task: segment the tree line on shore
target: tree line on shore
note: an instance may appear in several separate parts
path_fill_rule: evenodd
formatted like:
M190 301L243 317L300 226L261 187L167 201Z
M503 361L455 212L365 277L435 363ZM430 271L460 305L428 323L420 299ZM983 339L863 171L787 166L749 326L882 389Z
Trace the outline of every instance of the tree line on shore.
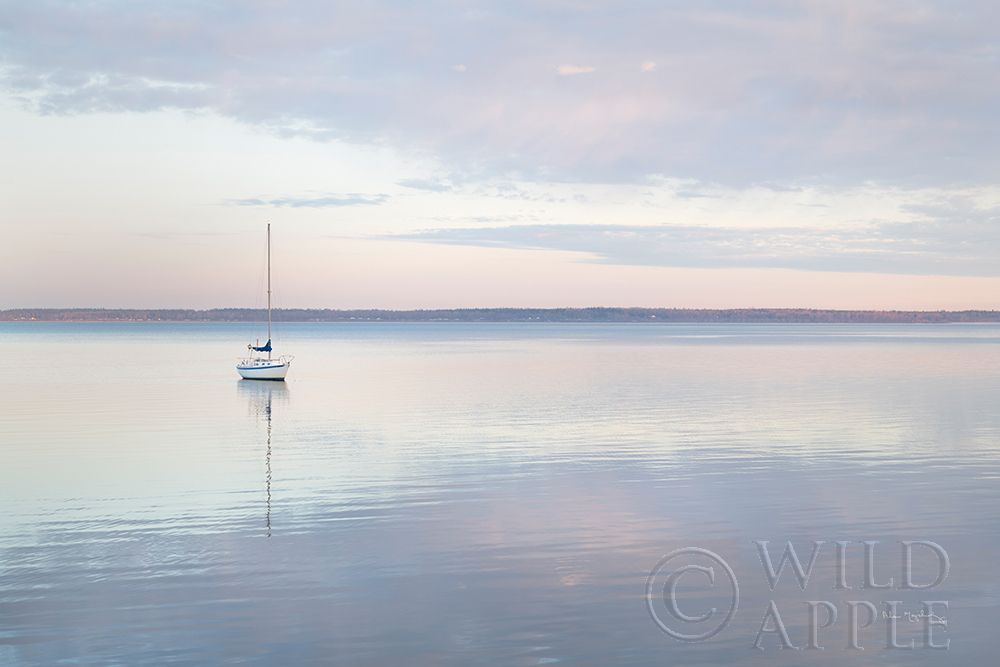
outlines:
M794 308L705 309L667 308L628 308L593 307L589 308L477 308L398 310L366 309L275 309L271 316L278 322L339 322L362 321L407 322L636 322L741 323L929 323L1000 322L1000 310L936 311L872 310L837 310ZM249 322L266 320L266 310L245 308L187 309L116 309L76 308L68 309L36 308L0 310L0 321L101 322Z

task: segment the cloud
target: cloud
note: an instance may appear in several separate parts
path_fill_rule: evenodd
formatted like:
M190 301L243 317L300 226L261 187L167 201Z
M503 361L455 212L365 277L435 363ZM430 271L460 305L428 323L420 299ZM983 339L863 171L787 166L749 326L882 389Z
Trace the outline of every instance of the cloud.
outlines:
M305 208L342 207L355 206L378 205L387 201L390 197L385 194L371 194L373 195L351 193L344 195L332 195L317 197L283 197L266 199L262 198L248 198L231 200L227 203L239 206L257 206Z
M463 64L456 64L451 66L451 70L461 73L463 73L467 71L467 66Z
M441 229L392 237L399 239L442 244L583 252L598 262L625 265L719 268L726 267L787 268L800 270L907 274L1000 276L1000 208L978 209L963 203L911 208L918 219L906 222L878 221L861 228L837 229L795 227L775 228L729 228L674 225L652 226L606 225L513 225L504 227Z
M439 159L472 179L519 175L527 179L639 183L651 174L738 186L756 183L853 185L872 182L911 186L995 183L1000 174L1000 134L994 128L1000 112L1000 69L997 64L995 2L967 0L958 12L950 1L928 0L902 4L855 1L816 3L620 3L607 12L579 2L498 3L485 10L375 0L364 4L305 0L292 6L231 0L208 3L107 1L86 3L0 1L0 85L10 98L39 113L146 112L167 109L205 110L282 135L386 145ZM584 74L599 62L603 75L572 86L553 84L553 54L559 54L558 74ZM650 77L645 65L670 60ZM455 76L456 62L477 76Z
M507 181L502 181L487 185L476 190L476 194L483 196L513 201L538 202L553 204L560 204L570 202L570 197L557 195L542 189L521 185ZM586 197L578 192L571 199L578 202L586 201Z
M648 73L656 70L657 64L653 61L643 61L640 66L640 71Z
M452 190L453 186L449 182L426 179L412 178L410 179L404 179L397 181L398 185L409 188L434 192L446 192Z
M698 191L681 190L674 192L674 196L684 199L710 199L719 198L721 195L707 193Z
M557 74L561 76L568 76L591 73L597 70L592 66L584 66L568 64L564 64L556 67Z

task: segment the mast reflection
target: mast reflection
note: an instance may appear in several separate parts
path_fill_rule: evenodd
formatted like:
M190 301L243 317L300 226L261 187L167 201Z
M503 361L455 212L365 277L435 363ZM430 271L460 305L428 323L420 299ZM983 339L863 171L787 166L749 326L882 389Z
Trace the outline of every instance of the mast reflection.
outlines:
M237 383L240 394L247 396L249 412L256 420L264 418L266 435L265 448L265 528L267 537L271 537L272 467L272 428L273 406L275 402L288 401L288 387L283 383L245 379Z

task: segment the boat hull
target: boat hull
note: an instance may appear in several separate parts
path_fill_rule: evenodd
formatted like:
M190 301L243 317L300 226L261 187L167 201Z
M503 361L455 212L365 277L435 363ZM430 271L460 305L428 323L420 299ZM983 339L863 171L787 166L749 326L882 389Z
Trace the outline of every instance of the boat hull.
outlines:
M261 380L284 381L290 365L290 362L272 362L266 365L252 364L240 364L236 366L236 370L243 379Z

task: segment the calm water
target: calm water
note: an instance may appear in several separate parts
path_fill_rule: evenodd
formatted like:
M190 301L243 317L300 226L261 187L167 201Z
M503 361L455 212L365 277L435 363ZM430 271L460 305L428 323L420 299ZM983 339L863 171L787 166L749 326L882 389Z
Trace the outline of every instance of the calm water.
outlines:
M257 328L229 324L1 324L6 377L0 388L0 665L268 664L407 665L921 664L994 665L1000 611L1000 326L326 324L281 326L277 344L296 358L287 384L240 382L231 366ZM705 642L683 643L662 632L647 609L647 576L664 554L695 545L723 556L739 580L740 602L730 625ZM949 600L946 630L934 629L933 641L952 640L946 652L923 648L922 623L898 620L898 642L917 641L914 651L885 648L889 620L879 617L862 635L865 651L847 650L849 601L902 601L898 609L919 611L920 600ZM878 541L873 562L878 582L902 576L901 540L932 540L946 549L952 569L932 591L863 589L863 540ZM807 562L814 540L826 540L805 593L787 568L771 592L753 540L770 540L776 562L788 539ZM716 585L692 575L679 588L679 605L691 615L730 605L720 569ZM808 650L808 600L831 600L839 619L819 634L824 651ZM776 632L762 635L763 652L751 647L772 599L797 650L779 650ZM914 579L930 583L938 569L931 550L914 548ZM833 541L846 540L848 591L836 589ZM659 582L648 605L670 624Z

